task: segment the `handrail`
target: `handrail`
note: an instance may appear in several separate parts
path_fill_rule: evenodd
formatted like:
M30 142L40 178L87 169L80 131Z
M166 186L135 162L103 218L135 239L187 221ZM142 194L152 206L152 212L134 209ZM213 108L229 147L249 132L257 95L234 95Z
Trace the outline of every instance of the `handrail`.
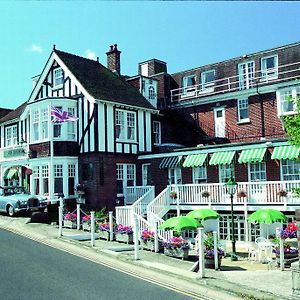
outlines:
M239 90L246 90L250 88L257 88L265 85L271 82L274 83L291 80L299 77L300 73L299 66L300 66L300 62L290 63L292 64L281 65L277 67L279 68L274 68L275 76L273 78L267 73L271 70L265 70L261 69L250 73L252 76L249 78L245 78L241 79L239 74L233 76L220 78L208 83L202 83L191 86L186 87L182 87L171 90L171 102L183 101L188 99L206 97L204 96L213 95L222 92L231 92ZM293 69L282 70L283 68L287 68L299 65ZM243 83L246 83L250 86L243 86ZM290 74L295 72L297 74Z

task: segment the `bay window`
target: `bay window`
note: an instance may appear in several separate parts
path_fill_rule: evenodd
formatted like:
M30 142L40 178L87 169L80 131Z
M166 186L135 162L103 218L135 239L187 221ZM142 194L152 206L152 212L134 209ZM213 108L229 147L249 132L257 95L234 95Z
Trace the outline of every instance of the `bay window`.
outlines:
M5 143L6 147L12 146L18 144L17 127L17 125L13 125L13 126L6 127L5 134L6 132L6 139L5 137L6 145Z

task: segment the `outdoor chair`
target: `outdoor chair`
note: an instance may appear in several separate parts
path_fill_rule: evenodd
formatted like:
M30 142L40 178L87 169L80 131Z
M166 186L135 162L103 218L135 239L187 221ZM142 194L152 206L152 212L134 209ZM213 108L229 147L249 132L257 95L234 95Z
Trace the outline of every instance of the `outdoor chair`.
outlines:
M247 243L248 259L248 260L253 262L258 260L258 253L259 255L258 247L257 245L251 242L252 243Z

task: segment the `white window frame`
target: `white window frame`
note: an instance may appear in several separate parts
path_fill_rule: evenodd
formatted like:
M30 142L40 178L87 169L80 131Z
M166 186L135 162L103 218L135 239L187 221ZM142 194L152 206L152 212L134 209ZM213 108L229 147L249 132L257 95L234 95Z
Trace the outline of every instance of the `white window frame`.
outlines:
M122 180L123 192L121 193L117 193L117 197L122 197L124 194L125 188L129 186L135 186L136 184L136 165L134 164L127 164L117 163L116 166L116 180ZM127 182L132 181L132 185L127 184L129 183Z
M40 128L41 129L40 136L41 140L45 140L49 138L49 111L48 107L46 108L41 109L40 114L40 123L41 121Z
M266 162L264 161L260 162L252 163L248 163L248 181L251 182L257 182L266 181L267 179L266 166ZM261 176L262 175L264 176Z
M177 167L175 168L169 168L168 171L168 178L169 184L182 184L182 177L181 168Z
M14 146L18 144L18 134L17 125L13 125L5 128L5 145L6 147L10 147Z
M154 145L160 145L161 143L161 122L159 121L153 121L153 141Z
M234 164L232 163L230 164L222 164L218 166L219 174L219 183L226 183L229 178L235 178L235 171Z
M280 160L280 166L281 180L283 181L296 180L300 180L300 162L295 160L290 160L286 159L284 160ZM292 171L292 172L289 171L293 170Z
M213 69L211 70L203 71L201 74L201 91L209 92L213 92L214 91L215 79L215 70ZM211 73L213 73L214 80L212 81L207 81L207 75Z
M207 181L207 166L205 165L201 165L203 166L196 167L192 169L192 173L193 181L194 184L206 183Z
M254 86L255 70L255 62L253 61L246 61L248 62L239 63L238 66L238 70L239 88L241 90L248 89L253 87ZM249 70L249 65L252 64L252 70Z
M149 163L145 163L147 164L142 164L142 184L143 186L147 186L151 185L151 169L150 171L151 164Z
M54 89L61 88L63 86L64 80L64 72L62 68L60 67L55 69L54 68L53 77L53 87Z
M148 87L148 98L151 103L151 100L156 100L156 94L154 86L153 87L152 85Z
M261 60L261 78L263 81L267 81L277 79L278 77L278 55L272 55L270 56L262 57ZM270 69L267 68L267 60L271 58L273 58L275 67Z
M47 194L49 195L50 188L49 183L50 185L49 176L49 165L42 165L41 170L41 183L40 181L41 186L40 193L43 195ZM48 191L46 192L44 188L44 182L47 178L48 182L48 186L47 187Z
M189 75L182 77L182 95L185 96L194 96L196 91L196 75L194 74L190 75ZM189 80L192 79L194 80L194 84L189 84Z
M116 135L116 140L119 141L125 141L136 142L137 140L137 121L136 112L117 109L116 108L115 119L115 124L116 132L119 125L119 136L117 136L117 132ZM133 132L132 136L130 136L130 132Z
M297 100L300 96L300 86L295 86L297 87L293 87L281 89L276 92L277 106L278 116L285 115L292 115L298 113L297 110ZM286 107L293 108L291 109L286 109ZM287 98L291 97L291 99Z
M75 121L68 121L67 124L67 136L68 140L76 140L76 126L77 122ZM74 116L75 116L76 110L74 107L68 107L68 113Z
M40 113L39 109L37 109L32 111L32 141L35 142L40 140Z
M249 114L249 99L247 98L240 98L242 99L238 99L237 102L238 119L238 123L245 123L250 121ZM248 116L247 118L241 118L241 110L247 110Z

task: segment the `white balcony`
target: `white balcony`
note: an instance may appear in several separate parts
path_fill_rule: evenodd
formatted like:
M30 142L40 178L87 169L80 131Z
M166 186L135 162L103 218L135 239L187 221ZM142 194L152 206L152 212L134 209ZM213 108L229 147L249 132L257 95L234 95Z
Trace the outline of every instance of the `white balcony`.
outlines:
M238 74L235 76L229 77L225 77L208 83L179 88L171 90L171 101L173 104L185 101L189 99L202 98L214 95L227 93L231 92L235 92L247 89L252 89L256 90L258 88L277 83L290 81L291 80L299 79L300 73L300 62L296 62L291 64L281 65L277 68L265 70L260 70L253 72L247 77Z
M295 193L295 189L300 187L300 181L276 181L254 182L239 182L237 186L237 192L233 196L233 201L236 210L239 209L244 210L246 206L255 210L259 207L270 207L275 206L283 210L289 210L294 211L296 207L300 207L300 198ZM226 188L224 184L218 183L210 183L208 184L190 184L170 186L168 189L176 192L178 196L178 201L173 200L170 204L175 206L179 204L184 209L192 209L200 205L209 206L219 210L230 210L230 195L226 193ZM246 196L240 198L238 195L242 190ZM285 191L286 195L282 197L279 193L279 191ZM205 197L203 192L208 192L209 196Z

